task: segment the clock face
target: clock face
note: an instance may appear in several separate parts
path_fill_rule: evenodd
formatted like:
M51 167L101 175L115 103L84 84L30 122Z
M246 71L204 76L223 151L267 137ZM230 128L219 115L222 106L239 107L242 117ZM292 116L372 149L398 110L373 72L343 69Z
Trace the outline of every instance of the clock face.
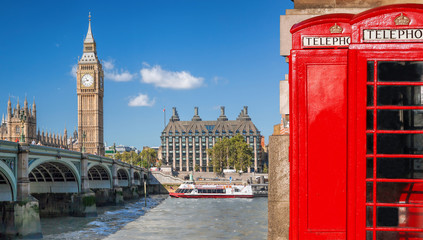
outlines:
M86 74L82 77L81 82L84 85L82 86L89 87L93 84L94 80L92 76L90 74Z

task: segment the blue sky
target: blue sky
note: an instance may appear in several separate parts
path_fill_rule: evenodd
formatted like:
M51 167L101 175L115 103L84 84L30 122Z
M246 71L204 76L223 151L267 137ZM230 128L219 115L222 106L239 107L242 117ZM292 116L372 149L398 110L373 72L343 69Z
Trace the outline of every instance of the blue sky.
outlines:
M166 108L166 122L170 118L172 107L176 107L181 120L190 120L194 114L194 107L198 105L200 117L204 120L216 120L220 113L219 106L225 106L228 119L235 119L244 106L249 106L249 116L267 140L273 129L273 125L280 122L279 105L279 82L288 72L288 66L279 54L279 16L284 14L286 8L294 8L290 0L199 0L139 1L17 1L3 0L0 4L0 24L2 31L0 39L0 114L6 114L8 96L15 106L18 96L22 104L26 94L31 105L34 96L37 106L37 123L39 128L61 134L66 126L71 133L77 125L76 77L72 75L72 70L82 52L83 42L88 26L88 12L92 13L92 28L99 58L103 60L105 72L104 123L104 140L110 145L114 143L139 147L160 145L160 135L163 128L163 108Z

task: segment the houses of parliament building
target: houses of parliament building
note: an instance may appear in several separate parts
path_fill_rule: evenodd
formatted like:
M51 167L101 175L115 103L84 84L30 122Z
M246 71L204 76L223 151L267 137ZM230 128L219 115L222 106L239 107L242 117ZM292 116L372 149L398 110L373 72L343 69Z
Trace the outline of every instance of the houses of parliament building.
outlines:
M22 133L25 137L25 143L32 144L63 148L98 155L104 155L103 126L103 107L104 85L104 73L100 62L97 56L96 43L93 36L91 28L91 15L89 15L89 20L88 31L83 44L83 56L78 60L77 77L77 100L78 122L78 130L73 133L72 136L68 136L66 128L62 134L54 134L41 131L37 128L37 117L35 101L33 102L32 107L28 107L28 102L26 97L22 108L18 100L16 105L13 109L10 97L7 106L7 112L6 117L3 115L0 125L0 140L12 141L15 142L19 141Z

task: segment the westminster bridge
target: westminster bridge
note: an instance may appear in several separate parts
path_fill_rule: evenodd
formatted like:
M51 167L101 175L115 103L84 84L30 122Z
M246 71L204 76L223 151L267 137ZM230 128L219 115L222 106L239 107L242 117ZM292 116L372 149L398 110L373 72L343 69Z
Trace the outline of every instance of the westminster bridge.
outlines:
M22 144L0 140L0 236L39 237L41 234L40 217L73 216L96 216L96 206L115 204L122 204L124 200L136 198L144 192L144 182L147 177L147 170L143 168L109 158L62 149L35 145Z

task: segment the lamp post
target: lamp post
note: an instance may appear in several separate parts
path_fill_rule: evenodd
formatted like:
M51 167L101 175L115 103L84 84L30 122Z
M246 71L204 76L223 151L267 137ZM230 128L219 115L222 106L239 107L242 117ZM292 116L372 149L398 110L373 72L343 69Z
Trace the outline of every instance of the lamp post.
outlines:
M85 153L85 141L86 135L84 130L82 133L82 151L80 152Z
M26 115L25 115L23 110L21 110L20 115L21 125L21 129L20 142L23 143L25 142L24 125L26 121Z

